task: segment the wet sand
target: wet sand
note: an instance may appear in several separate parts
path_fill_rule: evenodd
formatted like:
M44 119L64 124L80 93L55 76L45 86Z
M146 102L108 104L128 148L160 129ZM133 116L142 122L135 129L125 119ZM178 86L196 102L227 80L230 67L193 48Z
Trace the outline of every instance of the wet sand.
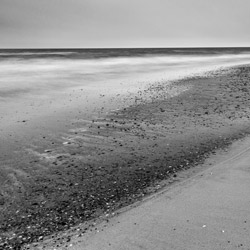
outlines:
M180 173L203 163L206 158L220 149L225 149L234 141L244 137L249 134L250 100L249 96L250 86L250 68L246 66L223 71L219 71L207 77L198 77L179 81L167 86L162 82L153 84L133 97L135 103L123 109L115 110L91 119L80 119L80 115L64 130L35 138L32 143L25 142L22 147L18 149L12 159L2 157L1 163L1 195L0 200L1 212L0 219L1 245L7 249L19 249L22 245L36 241L43 241L47 236L70 229L80 236L92 229L100 218L107 218L118 209L134 203L155 192L177 181ZM61 237L59 233L59 238L54 235L54 245L59 247L69 243L72 237L68 234ZM169 89L182 90L179 95L169 96ZM89 220L86 226L74 227ZM32 245L31 249L35 249L37 245Z

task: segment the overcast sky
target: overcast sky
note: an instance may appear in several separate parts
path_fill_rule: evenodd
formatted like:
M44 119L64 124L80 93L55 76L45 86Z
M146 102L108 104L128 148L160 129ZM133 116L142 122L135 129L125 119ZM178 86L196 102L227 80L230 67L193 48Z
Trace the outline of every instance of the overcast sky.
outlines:
M80 48L91 47L178 47L211 46L250 46L250 0L0 0L0 48L49 48L76 47Z

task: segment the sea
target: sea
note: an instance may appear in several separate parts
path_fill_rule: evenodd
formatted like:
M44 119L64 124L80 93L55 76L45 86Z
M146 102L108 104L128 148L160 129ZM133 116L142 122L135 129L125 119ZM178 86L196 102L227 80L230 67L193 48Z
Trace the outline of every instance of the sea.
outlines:
M0 49L0 100L5 100L6 98L19 97L26 94L47 93L73 87L83 87L97 84L99 89L105 87L105 84L111 81L115 84L129 79L135 86L139 80L148 79L149 75L157 77L157 75L167 79L171 79L188 76L192 74L214 70L223 67L228 67L250 63L250 48L133 48L129 49ZM150 78L151 82L155 78Z

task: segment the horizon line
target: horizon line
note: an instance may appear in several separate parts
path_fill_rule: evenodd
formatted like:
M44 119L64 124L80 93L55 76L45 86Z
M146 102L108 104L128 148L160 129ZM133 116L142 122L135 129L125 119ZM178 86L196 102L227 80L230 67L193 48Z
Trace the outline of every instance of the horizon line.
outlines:
M38 49L42 50L43 49L54 49L52 50L61 49L61 50L68 49L217 49L236 48L241 48L250 49L250 46L196 46L198 47L193 46L181 47L177 46L179 47L30 47L32 48L25 47L7 48L0 48L0 50L10 50L29 49Z

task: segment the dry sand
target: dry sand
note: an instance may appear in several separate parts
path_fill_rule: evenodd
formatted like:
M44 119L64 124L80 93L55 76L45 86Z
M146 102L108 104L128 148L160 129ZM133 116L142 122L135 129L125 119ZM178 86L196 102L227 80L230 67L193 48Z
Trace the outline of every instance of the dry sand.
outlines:
M219 71L207 77L198 77L179 81L170 85L163 82L153 84L146 89L132 96L134 104L125 108L121 109L88 119L80 113L68 117L67 126L50 133L40 133L29 140L22 140L12 157L2 157L0 173L0 235L1 239L0 246L6 249L19 249L26 244L38 241L44 241L48 235L52 237L51 243L55 248L62 249L65 244L69 246L74 237L80 237L87 234L88 230L96 231L95 225L104 219L107 220L115 211L141 200L169 185L178 181L179 174L188 171L184 178L191 175L204 160L219 149L225 149L234 141L247 136L250 132L249 122L250 114L250 81L250 68L245 66L226 71ZM27 127L27 133L29 123L23 121L16 126ZM179 95L173 95L170 99L169 92L176 92L180 91ZM36 249L39 245L33 244L26 249ZM44 249L49 247L45 244Z

